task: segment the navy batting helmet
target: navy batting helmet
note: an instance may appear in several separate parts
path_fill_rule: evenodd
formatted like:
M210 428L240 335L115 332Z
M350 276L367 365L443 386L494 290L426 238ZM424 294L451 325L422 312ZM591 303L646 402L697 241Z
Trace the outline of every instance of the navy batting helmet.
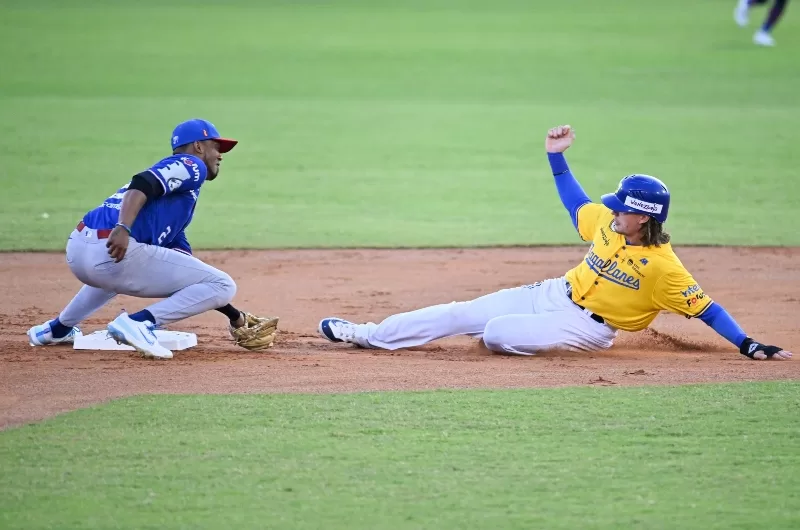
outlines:
M628 212L649 215L661 223L666 222L670 201L670 192L663 182L652 176L640 174L633 174L625 177L621 180L617 189L614 193L604 194L601 198L602 203L611 210L617 212Z

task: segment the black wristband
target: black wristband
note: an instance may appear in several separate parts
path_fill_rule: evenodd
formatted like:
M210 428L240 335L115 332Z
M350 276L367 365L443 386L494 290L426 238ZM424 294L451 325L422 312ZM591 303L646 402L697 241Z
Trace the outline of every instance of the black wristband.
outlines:
M755 343L752 339L748 337L743 342L740 347L740 353L752 359L754 355L758 348L758 343Z
M782 351L782 348L776 346L766 345L755 341L748 337L744 341L740 347L740 353L752 359L756 353L760 352L765 354L767 358L771 358L778 352Z

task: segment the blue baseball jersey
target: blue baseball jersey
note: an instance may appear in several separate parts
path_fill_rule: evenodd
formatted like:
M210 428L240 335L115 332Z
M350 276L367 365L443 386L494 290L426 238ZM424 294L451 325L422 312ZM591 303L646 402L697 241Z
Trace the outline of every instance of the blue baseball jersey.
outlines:
M191 222L201 187L207 177L207 167L201 159L192 155L178 154L164 158L147 169L163 187L164 195L149 199L139 212L131 228L131 237L141 243L177 249L191 254L191 249L185 235L184 231ZM123 197L130 184L130 182L108 198L98 207L90 211L84 216L83 221L86 226L93 229L112 229L119 220L119 214Z

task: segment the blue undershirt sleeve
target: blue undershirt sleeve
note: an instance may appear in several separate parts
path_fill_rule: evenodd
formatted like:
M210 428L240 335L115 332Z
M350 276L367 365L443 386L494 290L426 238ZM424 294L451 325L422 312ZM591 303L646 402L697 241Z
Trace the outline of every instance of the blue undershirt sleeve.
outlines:
M577 214L580 207L592 201L586 194L579 183L569 169L563 153L548 153L548 158L555 180L558 193L562 203L569 213L574 227L578 228Z
M747 337L746 333L726 310L715 302L713 302L702 314L697 317L715 330L719 334L725 338L738 348L739 348Z

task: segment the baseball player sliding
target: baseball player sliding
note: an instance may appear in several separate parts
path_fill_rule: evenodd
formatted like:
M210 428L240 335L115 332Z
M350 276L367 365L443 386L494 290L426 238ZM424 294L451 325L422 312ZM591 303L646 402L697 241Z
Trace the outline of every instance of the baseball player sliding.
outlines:
M748 336L725 309L706 295L675 254L670 244L670 236L663 229L670 203L670 192L661 181L651 176L636 174L623 178L616 191L602 196L602 204L592 203L570 171L563 152L571 146L575 137L570 125L548 130L545 146L560 198L581 238L591 244L583 260L563 276L520 287L506 289L469 301L437 305L391 316L379 323L357 324L330 316L319 323L319 334L333 342L348 342L364 348L396 349L420 345L444 337L466 335L482 338L487 348L495 352L526 355L550 349L593 351L610 348L620 329L633 332L645 329L662 310L700 319L737 347L742 354L752 359L790 359L792 354L776 346L766 345Z
M32 346L71 343L80 331L76 326L119 294L143 298L165 298L133 314L123 312L107 326L109 334L119 343L130 345L145 356L166 359L172 358L172 352L159 344L154 331L156 327L172 323L214 309L229 317L229 331L238 345L253 350L271 347L277 332L278 317L262 318L236 309L230 303L236 292L236 285L230 276L194 257L185 232L192 219L202 184L216 179L223 156L237 144L236 140L221 138L213 124L199 118L180 123L174 130L171 139L172 154L132 177L131 181L83 217L71 234L66 247L66 260L72 272L84 285L56 319L33 327L27 333Z

